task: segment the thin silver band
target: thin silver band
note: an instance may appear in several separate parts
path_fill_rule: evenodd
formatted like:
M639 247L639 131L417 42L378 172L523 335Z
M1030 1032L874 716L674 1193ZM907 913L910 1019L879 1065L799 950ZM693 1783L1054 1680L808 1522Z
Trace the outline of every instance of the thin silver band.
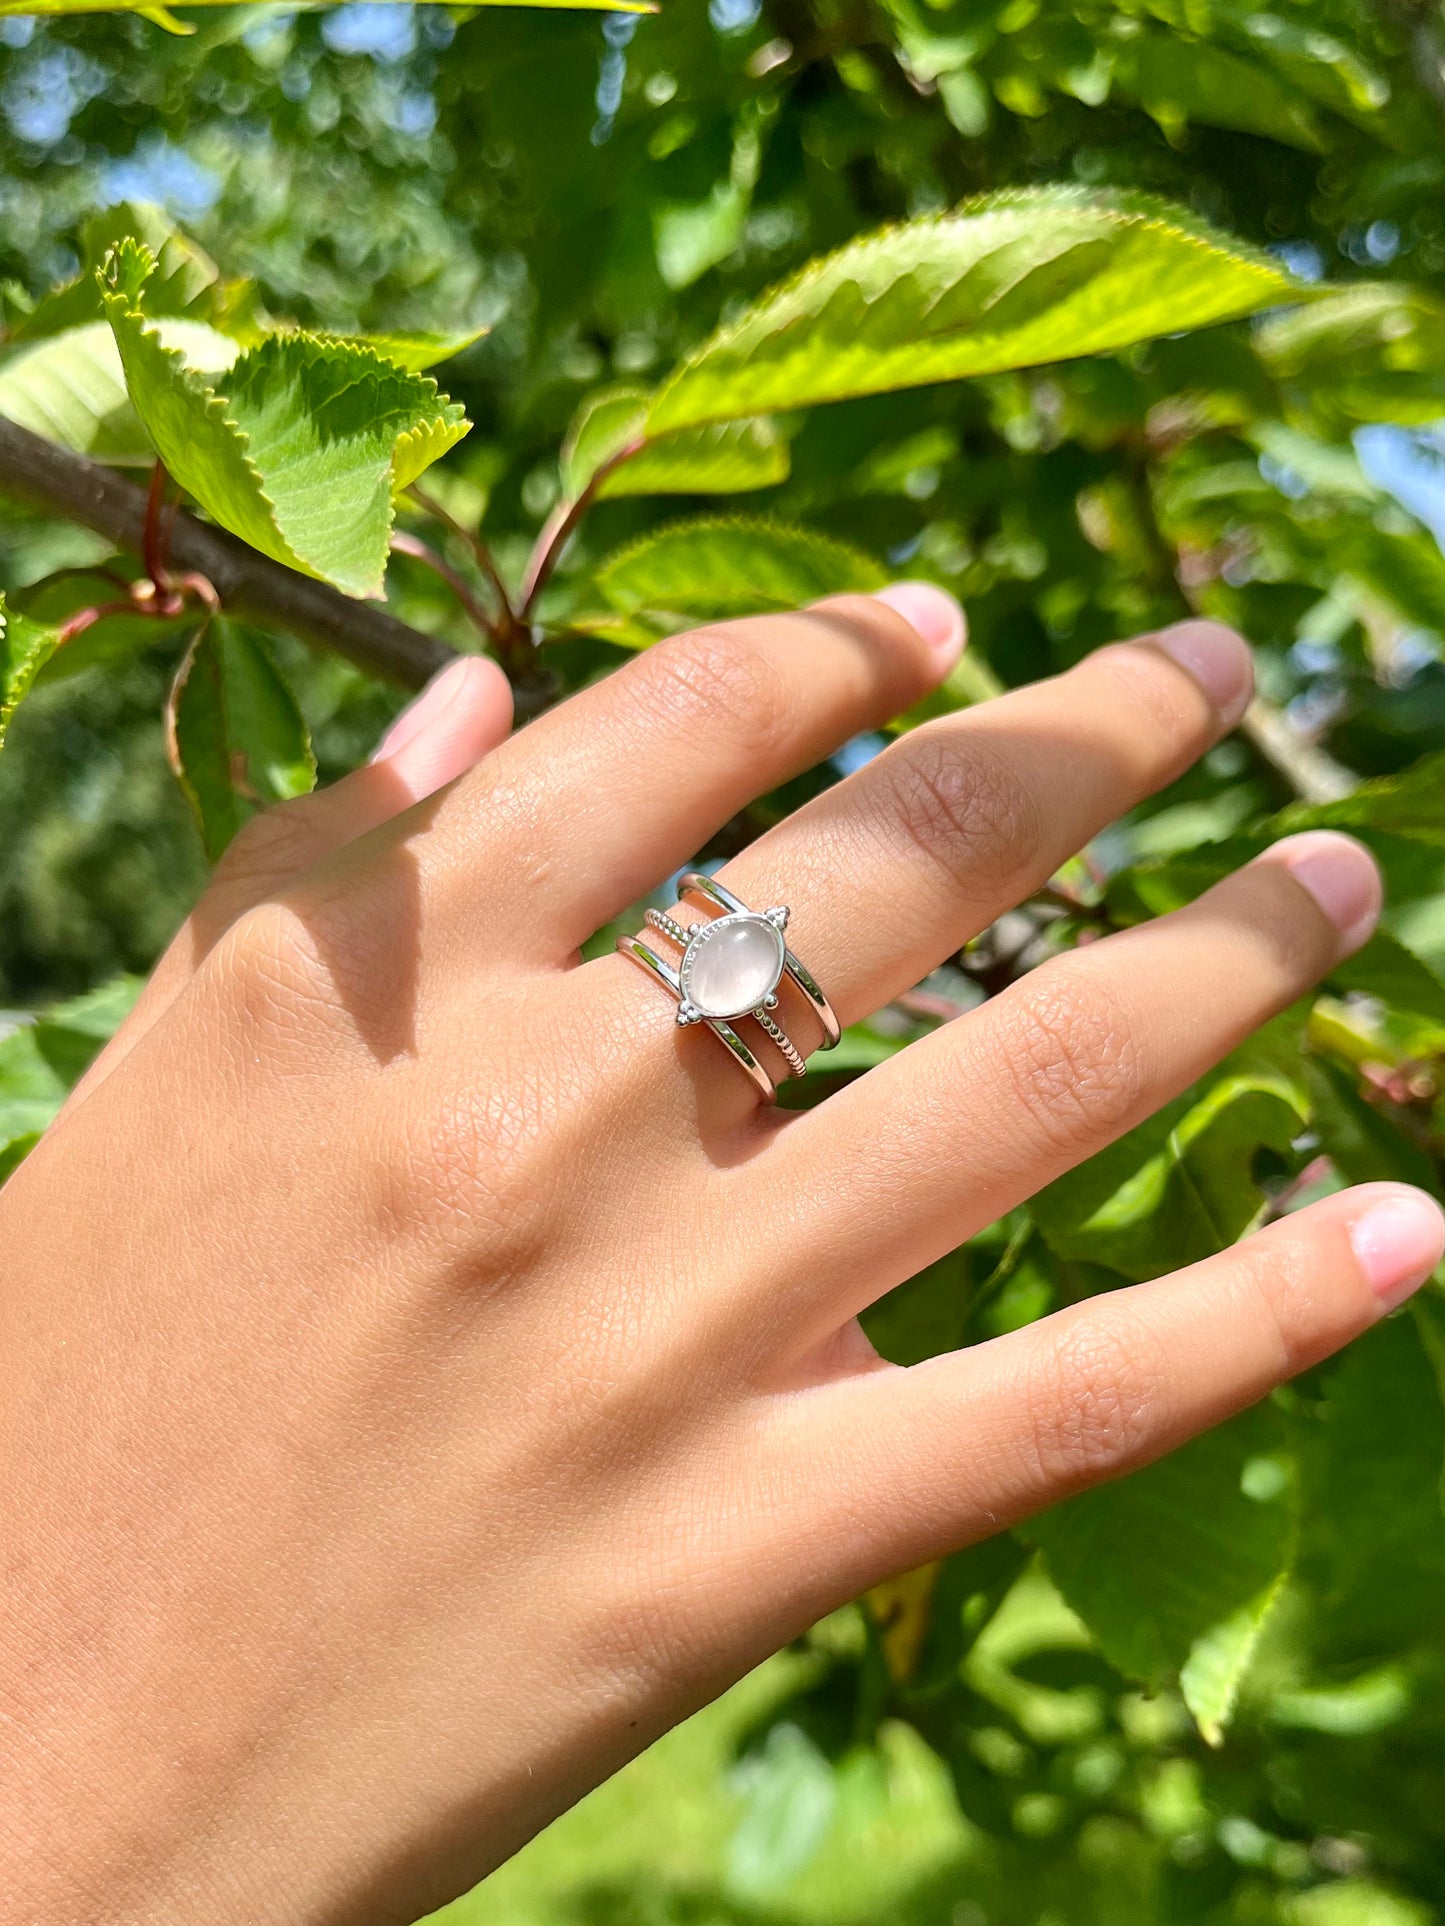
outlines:
M730 1025L721 1019L703 1018L709 1027L748 1074L766 1104L776 1101L776 1087L767 1070L744 1041ZM617 938L616 947L619 953L630 958L664 984L674 997L680 1000L683 993L677 972L640 939L632 935Z

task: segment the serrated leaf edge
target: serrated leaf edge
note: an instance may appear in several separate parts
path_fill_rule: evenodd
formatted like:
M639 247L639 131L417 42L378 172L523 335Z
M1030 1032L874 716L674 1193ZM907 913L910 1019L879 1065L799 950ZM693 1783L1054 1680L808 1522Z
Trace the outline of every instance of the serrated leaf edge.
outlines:
M1299 299L1318 299L1331 290L1296 281L1284 264L1266 251L1230 235L1162 198L1128 189L1104 193L1083 187L1043 185L1004 189L971 197L951 209L874 228L813 261L767 289L733 322L709 335L657 388L648 422L661 410L667 397L706 357L725 353L765 306L788 299L821 277L843 256L855 249L927 227L938 228L1015 207L1071 204L1088 207L1117 226L1172 233L1203 251L1287 283ZM663 425L660 434L706 424L699 422ZM826 405L840 396L816 396L809 405Z
M180 350L167 347L160 337L158 322L146 314L137 297L133 307L124 291L107 285L104 266L98 271L107 316L116 303L176 369L182 384L202 405L206 416L229 435L253 483L259 501L293 567L314 579L323 579L291 544L274 501L267 490L262 472L250 455L250 437L230 413L228 400L210 385L206 377L189 366ZM436 380L425 371L405 368L358 339L300 329L269 332L262 341L244 349L230 371L276 336L332 352L342 348L350 355L427 387L438 410L412 428L398 431L388 463L388 473L395 477L398 448L422 435L438 433L447 438L442 452L456 444L471 427L462 404L443 397ZM128 249L144 257L148 265L140 286L141 290L157 267L156 257L144 245L127 240L113 255ZM365 593L377 597L384 592L384 572ZM386 509L387 532L394 526L394 508L389 494ZM448 419L448 410L455 410L455 418Z

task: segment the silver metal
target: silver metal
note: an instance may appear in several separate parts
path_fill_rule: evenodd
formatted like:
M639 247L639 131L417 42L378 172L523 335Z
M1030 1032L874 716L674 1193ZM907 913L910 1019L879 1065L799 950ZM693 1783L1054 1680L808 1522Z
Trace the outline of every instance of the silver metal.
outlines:
M659 908L648 908L644 921L681 951L675 967L637 937L619 937L616 948L659 980L677 1000L676 1022L683 1027L706 1023L748 1073L765 1101L772 1102L777 1094L773 1077L732 1025L744 1017L755 1021L781 1056L792 1078L806 1074L806 1060L771 1014L778 1006L777 985L785 975L794 983L817 1015L825 1036L824 1048L830 1048L840 1039L838 1022L821 988L781 938L789 919L789 909L781 904L756 913L731 891L700 872L687 872L678 883L678 900L700 899L700 907L711 913L701 923L690 927ZM696 1006L688 992L688 979L698 955L718 926L739 921L768 922L778 934L779 960L772 986L755 1007L723 1015L710 1014Z
M720 1019L698 1018L713 1031L752 1080L765 1103L772 1103L776 1097L776 1087L768 1071L744 1041L728 1023ZM681 1004L683 993L678 973L639 938L624 936L617 939L617 951L640 965L664 985Z
M784 948L784 972L808 1001L823 1028L825 1040L820 1047L827 1050L833 1047L840 1041L841 1028L826 996L811 974L790 949ZM700 872L687 872L680 879L677 890L679 902L696 897L728 914L754 914L735 894L712 878ZM761 913L780 930L786 929L790 911L784 906L775 906Z
M783 1030L766 1012L763 1007L750 1013L784 1057L790 1076L801 1077L806 1074L806 1062Z
M694 933L692 929L678 922L664 911L650 907L645 914L646 923L668 937L680 947L685 950Z

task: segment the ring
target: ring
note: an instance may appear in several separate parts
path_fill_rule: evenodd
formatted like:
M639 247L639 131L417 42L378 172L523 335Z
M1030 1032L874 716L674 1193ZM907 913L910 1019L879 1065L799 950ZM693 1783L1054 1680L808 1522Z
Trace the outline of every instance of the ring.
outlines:
M645 922L675 945L681 954L674 967L637 936L619 937L616 948L648 971L678 999L677 1025L706 1024L751 1077L765 1101L773 1102L777 1090L771 1075L733 1025L743 1019L754 1021L782 1056L790 1076L805 1075L805 1059L772 1014L778 1008L778 989L785 977L794 984L818 1019L824 1033L823 1048L832 1048L839 1040L840 1026L823 990L783 939L790 911L781 904L756 913L727 888L700 872L687 872L678 880L678 902L689 901L717 914L691 927L660 910L648 909Z

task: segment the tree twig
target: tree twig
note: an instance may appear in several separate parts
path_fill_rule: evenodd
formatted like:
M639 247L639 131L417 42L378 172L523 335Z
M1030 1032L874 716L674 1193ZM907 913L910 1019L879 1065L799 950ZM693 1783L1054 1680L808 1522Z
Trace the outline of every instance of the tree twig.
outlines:
M1302 801L1317 806L1339 800L1358 787L1358 777L1293 726L1286 714L1262 697L1255 696L1238 727L1258 752L1290 785Z
M629 443L600 465L574 500L560 502L540 532L532 552L519 600L519 612L524 621L529 619L569 540L596 500L604 483L613 472L642 451L647 442L640 438Z
M496 640L497 630L494 621L478 600L469 584L441 555L428 544L404 530L394 530L391 540L392 551L407 556L433 572L453 593L474 624L488 640Z
M413 482L407 492L416 504L461 540L477 562L497 598L503 618L509 618L513 612L509 594L488 545L479 534L468 529L452 515L436 497Z
M409 687L419 687L454 658L454 652L443 641L410 628L375 603L356 600L267 558L221 530L180 511L170 542L170 561L180 569L208 578L229 613L268 627L284 629L310 644L337 652L372 674ZM0 493L21 501L44 514L85 526L133 555L141 553L146 523L147 492L125 477L0 418Z

